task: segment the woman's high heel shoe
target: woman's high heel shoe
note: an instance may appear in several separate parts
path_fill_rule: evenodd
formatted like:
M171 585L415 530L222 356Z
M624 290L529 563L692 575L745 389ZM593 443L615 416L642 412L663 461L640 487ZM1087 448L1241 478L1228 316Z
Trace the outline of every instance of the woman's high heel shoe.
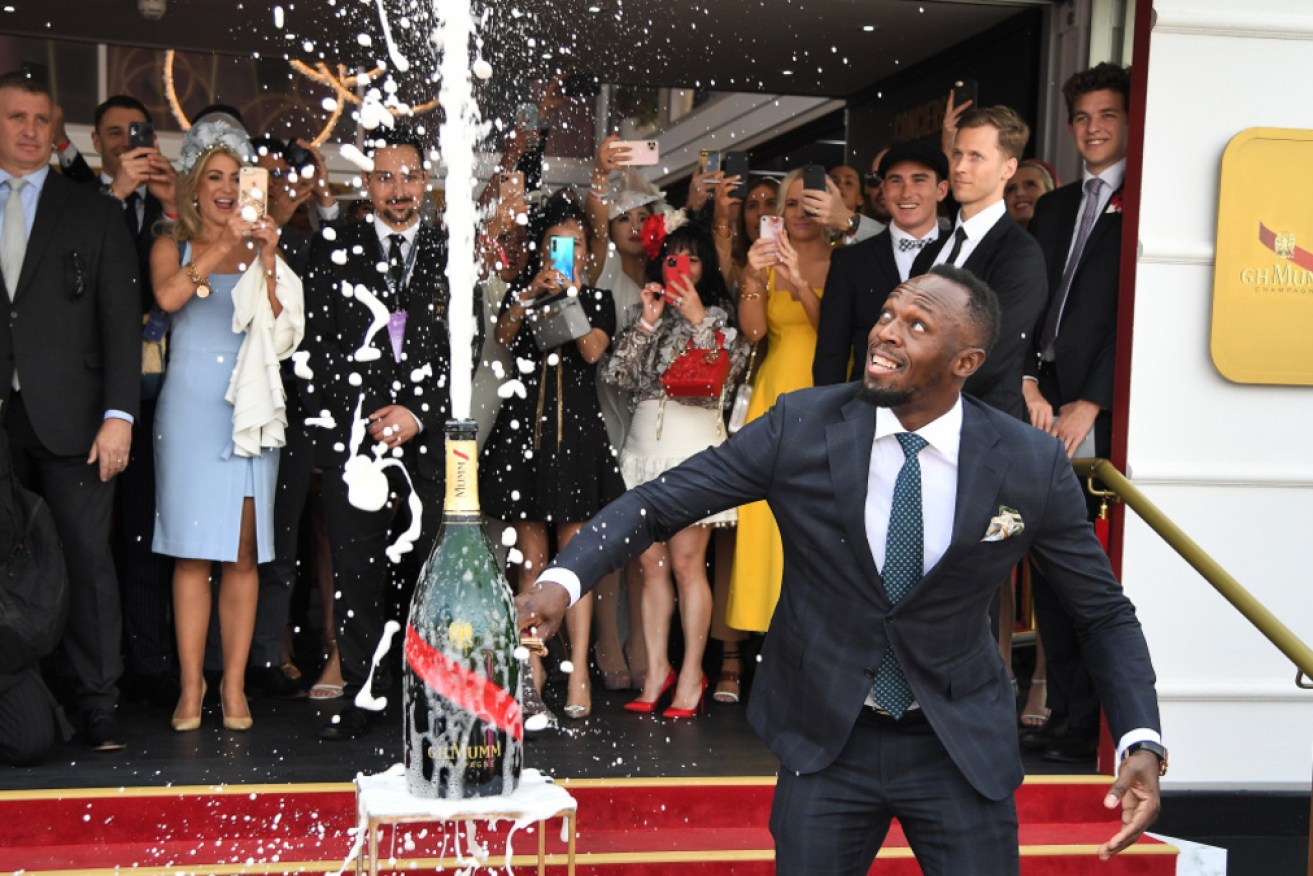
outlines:
M177 712L176 708L171 720L171 727L176 732L187 732L197 730L200 726L204 700L207 688L203 679L201 690L200 702L197 713L193 716L180 717Z
M673 698L674 686L678 677L677 673L672 667L663 683L654 701L648 702L636 699L625 704L624 708L629 711L642 714L648 714L655 713L668 695Z
M253 725L253 719L249 712L249 705L247 705L247 715L243 717L232 716L228 716L221 697L221 709L223 725L228 730L241 732L249 730Z
M708 685L708 678L704 674L701 680L699 696L694 708L690 709L678 708L672 705L663 712L663 717L675 719L686 719L695 717L706 712L706 692Z

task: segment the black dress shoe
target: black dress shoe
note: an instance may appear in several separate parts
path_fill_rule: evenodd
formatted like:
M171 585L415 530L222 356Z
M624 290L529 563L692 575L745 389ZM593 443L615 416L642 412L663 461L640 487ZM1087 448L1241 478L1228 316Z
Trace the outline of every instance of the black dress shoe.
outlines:
M300 679L294 679L285 674L281 668L276 666L267 666L247 671L247 687L258 695L278 699L296 699L305 697L307 693Z
M84 737L88 748L98 751L110 751L123 749L126 745L122 732L112 709L93 709L87 713L85 720Z
M1051 740L1050 745L1043 750L1042 759L1047 762L1068 763L1081 763L1096 759L1098 746L1097 737L1071 735Z
M350 704L320 729L319 736L322 740L335 741L353 740L363 736L371 730L375 719L374 713Z

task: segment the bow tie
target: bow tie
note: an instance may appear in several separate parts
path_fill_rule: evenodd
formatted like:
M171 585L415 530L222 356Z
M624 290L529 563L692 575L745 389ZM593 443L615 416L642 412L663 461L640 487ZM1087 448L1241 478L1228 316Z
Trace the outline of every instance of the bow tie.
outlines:
M920 249L930 242L930 238L921 239L903 238L898 241L899 252L907 252Z

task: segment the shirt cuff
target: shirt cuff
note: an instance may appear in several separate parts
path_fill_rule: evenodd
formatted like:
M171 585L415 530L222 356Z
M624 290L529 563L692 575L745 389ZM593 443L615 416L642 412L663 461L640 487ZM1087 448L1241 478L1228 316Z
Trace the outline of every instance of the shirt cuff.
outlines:
M133 417L125 412L115 409L109 409L105 411L104 418L106 420L113 418L124 420L132 425L135 421Z
M80 153L75 144L70 140L67 146L63 149L57 151L57 153L61 167L66 169L72 165Z
M319 218L324 221L334 221L340 216L341 209L339 204L335 199L332 204L327 207L317 204L316 207Z
M1029 381L1037 383L1039 379L1035 376L1027 375L1023 375L1023 381Z
M1138 742L1148 741L1161 745L1162 741L1161 734L1149 728L1136 728L1123 735L1118 743L1116 760L1116 764L1120 765L1126 754L1126 749L1131 745Z
M408 408L406 408L407 412L411 415L416 424L419 433L422 433L424 430L424 425L416 415Z
M546 569L538 578L534 585L546 583L554 583L564 588L570 596L570 607L580 600L581 590L580 581L575 573L563 567L554 566Z

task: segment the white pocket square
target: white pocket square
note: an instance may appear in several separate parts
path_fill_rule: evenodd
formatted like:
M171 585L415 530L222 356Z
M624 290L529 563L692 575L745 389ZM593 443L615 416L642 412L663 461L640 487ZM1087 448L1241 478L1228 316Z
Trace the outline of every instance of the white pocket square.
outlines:
M1025 527L1020 513L1016 510L1000 504L998 514L990 522L985 535L980 541L985 542L997 542L1021 534Z

